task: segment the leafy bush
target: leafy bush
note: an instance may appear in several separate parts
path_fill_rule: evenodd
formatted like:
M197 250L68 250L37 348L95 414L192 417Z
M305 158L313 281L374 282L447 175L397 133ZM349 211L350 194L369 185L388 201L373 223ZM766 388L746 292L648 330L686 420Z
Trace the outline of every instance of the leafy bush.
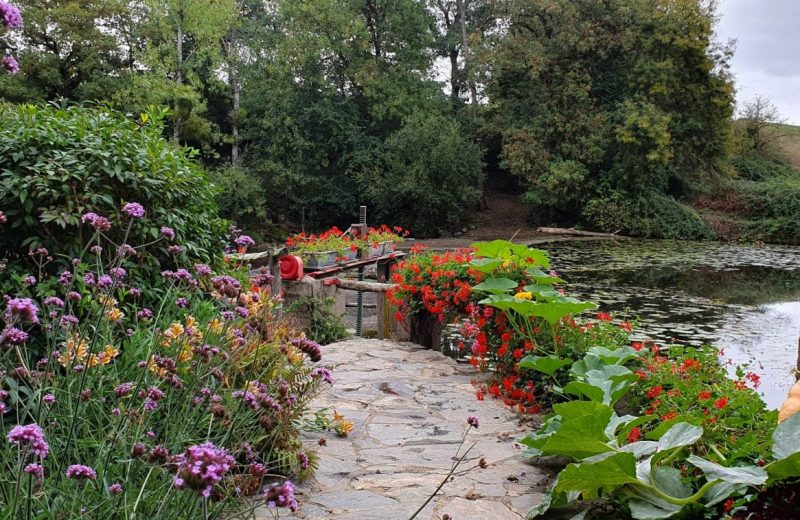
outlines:
M713 238L710 230L695 210L671 197L653 193L637 196L630 196L615 192L606 197L591 199L587 204L582 215L583 222L591 228L607 232L621 231L628 235L649 238L686 239L692 240Z
M127 240L142 243L159 239L161 225L172 229L188 260L212 257L221 247L225 225L216 215L215 190L204 173L191 159L192 151L178 148L161 137L165 111L152 110L136 121L105 107L11 105L3 103L0 107L0 206L7 215L8 221L0 238L0 249L8 254L12 262L19 262L31 248L47 247L60 266L81 253L93 236L80 227L80 217L90 212L109 216L112 227L107 236L119 245ZM143 267L138 275L153 278L163 267L173 267L174 252L168 251L169 241L163 241L138 258ZM144 225L133 227L129 237L117 208L130 201L142 202L149 210ZM109 260L115 253L114 248L102 254Z
M127 263L132 251L121 249L108 264L98 255L90 254L61 271L57 289L31 282L24 293L10 295L4 306L0 331L0 363L4 376L0 390L0 411L3 415L4 448L0 453L4 476L0 481L2 518L212 518L226 518L252 509L242 496L254 494L282 475L303 479L314 469L314 455L304 450L298 435L299 422L320 383L332 377L327 369L308 365L321 359L320 347L274 316L275 302L261 286L270 280L256 276L252 285L242 280L247 273L215 272L202 263L164 272L159 306L142 307L143 293L156 287L132 288L136 265ZM268 503L296 507L290 482L264 489ZM141 208L128 208L133 229L151 224L137 218ZM87 238L106 247L112 245L99 230Z
M287 307L287 314L292 315L296 313L307 318L307 325L302 328L306 337L323 345L329 344L347 338L349 334L345 325L341 318L332 312L334 301L332 297L323 299L304 297L300 297Z
M452 229L464 220L470 206L477 202L480 194L481 168L481 150L464 136L458 124L446 117L428 113L413 114L403 122L403 126L386 140L379 154L376 167L365 170L359 177L359 184L373 206L379 220L396 222L420 235L436 235L440 229Z
M221 215L245 230L256 235L265 228L268 223L266 204L267 195L259 178L249 174L240 167L230 167L224 169L212 170L211 175L214 184L220 188L216 198Z

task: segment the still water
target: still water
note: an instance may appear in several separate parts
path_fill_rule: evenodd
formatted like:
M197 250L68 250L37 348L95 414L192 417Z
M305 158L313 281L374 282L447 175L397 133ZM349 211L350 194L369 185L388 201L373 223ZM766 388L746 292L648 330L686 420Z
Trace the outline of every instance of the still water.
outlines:
M597 303L616 318L640 319L639 338L649 337L659 342L695 345L706 343L723 349L731 374L737 365L746 364L762 377L761 393L769 406L778 407L794 381L793 369L796 365L800 330L800 247L784 246L758 246L675 241L605 240L582 240L533 245L549 252L552 265L567 282L570 293Z

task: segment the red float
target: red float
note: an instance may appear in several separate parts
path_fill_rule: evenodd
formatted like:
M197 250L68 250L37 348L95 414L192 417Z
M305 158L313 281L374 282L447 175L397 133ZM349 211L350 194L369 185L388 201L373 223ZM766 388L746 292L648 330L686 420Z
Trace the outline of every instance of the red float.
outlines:
M300 257L291 255L279 257L280 271L281 279L288 280L300 280L303 276L303 262Z

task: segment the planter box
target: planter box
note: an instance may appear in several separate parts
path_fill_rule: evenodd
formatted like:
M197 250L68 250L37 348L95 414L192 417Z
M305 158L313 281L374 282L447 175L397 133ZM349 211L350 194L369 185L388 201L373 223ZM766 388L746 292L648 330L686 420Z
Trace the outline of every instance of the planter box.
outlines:
M367 258L374 258L386 255L391 253L396 250L396 244L392 242L388 241L386 242L382 242L377 244L377 246L371 245L369 250L367 250Z
M305 267L312 270L317 270L336 265L339 253L332 251L327 251L323 252L309 252L300 254L304 261Z
M445 325L439 321L438 316L433 315L426 310L422 310L415 314L409 317L408 323L409 327L409 340L412 342L427 348L442 352L442 333Z
M355 261L358 257L358 250L354 251L348 248L338 252L338 256L340 260L339 263L342 264L349 262Z

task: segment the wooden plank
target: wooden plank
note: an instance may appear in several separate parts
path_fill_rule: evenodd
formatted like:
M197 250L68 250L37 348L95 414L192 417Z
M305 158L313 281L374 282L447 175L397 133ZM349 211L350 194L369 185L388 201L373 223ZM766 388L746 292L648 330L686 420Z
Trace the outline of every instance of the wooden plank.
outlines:
M391 284L376 282L353 280L352 279L340 278L337 284L341 289L360 291L365 292L384 293L390 289L394 288L396 284Z
M376 303L377 325L377 337L380 339L386 339L391 338L391 305L386 296L385 292L380 292L375 295ZM376 276L377 282L386 285L389 279L390 267L394 262L394 260L379 262L376 266Z

